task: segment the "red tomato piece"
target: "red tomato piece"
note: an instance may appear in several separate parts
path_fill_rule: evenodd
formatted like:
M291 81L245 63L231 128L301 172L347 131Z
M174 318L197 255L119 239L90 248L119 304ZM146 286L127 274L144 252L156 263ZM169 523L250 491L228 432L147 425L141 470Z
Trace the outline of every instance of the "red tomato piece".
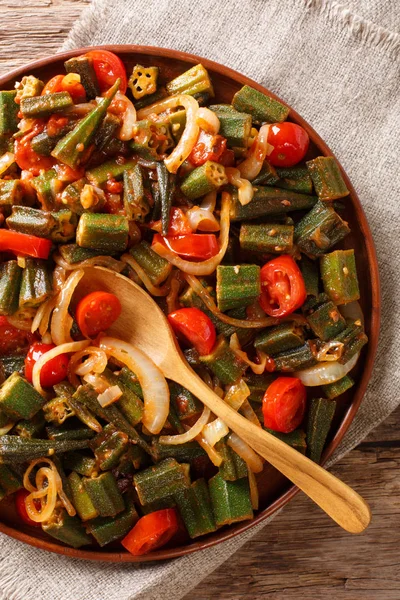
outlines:
M69 358L67 354L62 354L48 361L41 370L40 377L40 382L43 387L51 387L67 378L68 370ZM46 344L37 342L32 344L25 359L25 376L28 381L32 383L32 374L34 365L43 354L56 347L54 344Z
M127 87L127 78L125 66L120 58L112 52L105 50L93 50L86 53L86 56L92 58L94 68L98 81L100 89L103 92L108 90L115 82L119 77L121 80L120 89L121 93L125 94Z
M56 93L62 91L62 82L64 78L64 75L56 75L47 82L42 91L41 95L49 94L52 93Z
M131 531L124 538L121 543L132 555L137 556L146 554L165 545L177 532L179 528L177 514L175 509L164 509L147 514L140 518Z
M71 80L71 77L68 75L62 79L61 85L62 91L65 91L69 93L72 99L75 104L85 102L86 98L86 94L85 90L83 86L79 81Z
M24 523L31 526L37 527L41 527L41 523L33 521L29 516L26 509L25 502L26 497L30 494L26 489L22 488L15 493L15 504L16 510L19 516ZM39 511L40 508L40 502L35 500L34 502L37 507Z
M30 256L37 258L47 259L52 245L50 240L45 239L30 235L3 229L0 229L0 251L12 252L17 255Z
M89 294L80 300L76 309L76 317L80 330L85 337L93 338L110 327L119 316L121 312L121 305L117 296L111 293L101 291L97 291Z
M181 334L190 344L194 346L200 355L206 355L210 354L215 344L216 338L216 331L214 325L209 317L204 312L197 308L182 308L173 312L168 315L168 320L173 329L176 334Z
M172 206L170 214L170 220L168 232L168 236L177 236L184 235L192 233L192 229L190 226L189 221L182 209ZM151 224L151 229L160 233L162 228L161 223L161 219L152 223Z
M5 316L0 316L0 356L4 356L9 354L18 353L24 351L31 342L32 334L28 332L19 329L10 324Z
M269 162L273 165L279 167L290 167L295 165L303 159L307 152L309 145L309 137L306 131L299 125L289 122L283 122L270 125L267 142L275 147L271 154L267 157Z
M156 243L160 243L182 257L189 259L205 260L214 256L218 253L219 249L217 239L214 234L195 234L191 234L171 237L167 236L163 237L159 234L155 234L153 240L153 245Z
M66 117L55 114L53 114L49 119L46 126L47 132L50 137L54 137L58 135L64 128L68 123L68 118Z
M299 427L303 419L306 406L306 389L301 380L295 377L278 377L267 389L263 397L262 408L264 419L264 426L275 431L285 433L289 433Z
M220 157L217 162L221 164L226 167L233 167L235 164L235 155L233 150L229 149L225 149L221 156Z
M35 127L34 130L30 132L21 138L17 138L14 144L15 160L20 169L30 171L33 175L38 176L41 170L49 170L54 166L55 161L52 157L40 155L33 150L31 146L31 139L40 132Z
M226 149L226 139L220 135L213 135L202 130L200 132L198 139L189 156L188 159L193 165L200 166L209 160L218 162L218 161Z
M288 255L283 255L273 259L264 265L261 270L261 289L260 304L263 310L269 315L273 317L283 317L293 312L302 306L306 299L307 294L304 281L300 270L293 258Z

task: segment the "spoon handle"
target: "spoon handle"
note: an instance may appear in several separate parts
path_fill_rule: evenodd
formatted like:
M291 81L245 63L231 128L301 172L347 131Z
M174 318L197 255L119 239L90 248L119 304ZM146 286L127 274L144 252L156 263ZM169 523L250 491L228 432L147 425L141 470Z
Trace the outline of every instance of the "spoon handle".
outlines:
M346 484L324 469L288 445L264 430L256 426L235 411L215 394L189 366L183 363L171 378L188 389L198 398L231 429L259 454L296 485L338 524L349 533L361 533L368 525L371 519L371 513L368 505L361 496Z

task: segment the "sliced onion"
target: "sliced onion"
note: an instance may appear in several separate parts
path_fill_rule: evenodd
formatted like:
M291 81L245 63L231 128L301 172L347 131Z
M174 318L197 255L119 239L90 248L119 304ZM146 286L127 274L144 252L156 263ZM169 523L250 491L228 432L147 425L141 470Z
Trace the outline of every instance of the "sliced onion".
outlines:
M298 371L293 374L301 380L305 386L311 386L309 387L324 385L336 382L345 376L356 364L360 353L358 353L350 359L345 365L338 362L324 362L304 370Z
M0 429L0 436L2 436L6 434L13 428L15 423L13 422L11 422L1 428Z
M76 375L83 376L91 372L98 374L103 372L106 367L108 362L106 353L102 350L95 346L88 346L84 349L72 355L69 364L69 370ZM89 357L85 361L81 362L85 356Z
M158 254L167 260L183 272L192 275L203 276L212 274L223 259L227 249L229 241L230 215L230 203L231 197L229 193L223 191L222 196L220 229L219 244L219 252L213 257L200 262L192 262L183 259L171 250L160 243L156 243L152 245L152 249Z
M263 462L260 456L245 442L235 433L233 431L228 438L227 443L246 463L249 469L254 473L260 473L263 469Z
M217 196L217 192L215 191L211 191L203 197L203 199L200 205L201 209L208 210L212 212L215 210Z
M127 253L121 256L121 261L127 264L134 270L149 292L153 296L162 297L167 295L169 293L170 287L169 283L165 283L165 284L159 287L154 285L151 281L145 270L143 269L131 255Z
M248 468L248 473L249 487L251 503L253 510L258 510L259 506L259 495L257 483L256 478L253 472L249 469Z
M246 352L241 349L240 343L236 332L230 336L230 347L236 356L242 359L252 370L254 374L260 375L264 373L267 360L267 355L264 353L259 351L257 352L260 362L256 363L250 360Z
M225 423L221 418L216 418L216 419L208 423L204 426L202 430L202 434L203 438L207 441L210 446L214 447L217 442L224 437L229 434L229 429Z
M123 395L123 391L119 387L118 385L114 385L109 387L103 392L98 395L97 399L101 407L106 407L110 405L119 399Z
M223 458L220 453L217 452L214 447L211 446L200 433L195 439L199 444L205 451L213 464L218 467L222 464Z
M105 378L93 373L89 373L83 376L83 380L91 385L95 390L99 394L103 392L109 387L109 383L108 382Z
M66 271L63 267L57 266L56 266L53 272L53 289L56 291L60 291L64 285L65 284L66 276Z
M17 310L14 314L7 317L8 322L12 325L18 329L25 331L31 331L34 319L36 315L36 309L32 308L23 308Z
M210 416L210 411L205 405L202 413L196 422L189 430L182 434L175 435L169 436L160 436L159 441L161 444L170 445L179 445L185 443L194 439L201 433L204 426L208 421Z
M119 273L125 268L125 264L120 261L115 259L110 256L100 255L102 256L93 257L80 262L79 263L71 264L64 260L60 255L56 253L53 257L56 264L61 267L67 271L82 269L89 267L98 266L102 266L110 269Z
M186 212L186 217L188 218L189 224L193 231L199 230L202 231L214 232L219 231L220 227L219 223L214 215L210 210L204 209L198 206L194 206Z
M108 337L101 338L100 348L104 350L108 356L111 356L127 366L135 374L138 379L142 389L144 398L144 412L142 422L145 427L153 434L158 434L162 429L168 417L170 400L169 388L164 376L160 370L148 356L130 344L114 338Z
M254 410L248 400L247 399L242 403L241 410L240 408L241 413L244 417L255 425L260 428L262 427L260 422Z
M73 272L68 278L64 286L58 296L56 304L53 313L51 323L51 335L53 340L56 345L72 342L70 331L73 323L73 319L69 314L68 310L71 299L76 287L84 274L84 271L80 269Z
M331 362L339 360L343 353L344 347L344 343L340 342L332 340L332 341L322 343L322 344L316 355L317 361L322 362Z
M240 379L238 383L230 386L227 391L224 397L224 401L231 406L234 410L238 411L241 407L243 403L250 395L250 391L247 385L243 379Z
M88 102L86 103L74 104L73 106L66 108L63 112L68 115L75 115L81 117L85 116L86 115L90 112L96 107L95 103L92 103Z
M164 99L140 110L137 115L138 120L144 119L153 114L158 114L170 109L174 109L183 106L186 111L186 125L181 137L177 145L173 151L164 161L169 172L176 173L179 168L188 157L197 141L199 133L199 127L196 121L197 113L199 106L197 101L191 96L183 94Z
M32 376L32 383L35 388L41 395L46 396L46 394L42 387L40 383L40 372L43 366L50 360L61 354L76 352L84 349L91 342L88 340L84 340L84 341L65 343L55 347L44 353L36 362L33 367Z
M250 181L241 177L241 174L238 168L231 167L227 167L225 170L227 178L229 183L237 187L238 191L238 200L242 206L246 205L252 201L254 194L254 190L252 185Z
M15 158L13 153L9 152L4 153L0 158L0 176L15 162Z
M364 317L362 309L360 304L358 301L354 301L347 304L342 305L338 307L340 312L345 319L350 319L356 321L360 321L361 326L364 326Z
M220 127L220 122L217 116L213 111L208 108L204 107L200 107L197 112L196 121L199 127L208 133L213 134L218 134Z
M238 168L242 177L251 181L259 174L263 165L266 156L272 152L273 148L267 141L270 125L266 124L266 125L261 126L257 137L250 149L248 157L243 162L238 165Z
M122 125L118 133L118 138L123 141L128 141L134 138L135 130L135 125L137 121L136 109L133 104L123 93L117 92L115 99L117 102L119 101L124 104L125 110L122 115Z

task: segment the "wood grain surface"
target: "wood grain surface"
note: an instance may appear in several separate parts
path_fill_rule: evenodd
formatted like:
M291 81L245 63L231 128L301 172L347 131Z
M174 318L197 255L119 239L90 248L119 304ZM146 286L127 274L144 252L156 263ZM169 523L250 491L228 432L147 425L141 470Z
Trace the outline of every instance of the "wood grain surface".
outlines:
M256 600L264 598L273 600L400 600L400 437L399 432L400 408L389 419L368 436L364 442L332 468L332 472L359 491L372 506L373 520L368 530L360 536L349 536L333 523L310 501L300 494L259 534L187 596L185 600ZM71 27L90 0L0 0L0 74L4 73L31 60L53 54L61 45Z

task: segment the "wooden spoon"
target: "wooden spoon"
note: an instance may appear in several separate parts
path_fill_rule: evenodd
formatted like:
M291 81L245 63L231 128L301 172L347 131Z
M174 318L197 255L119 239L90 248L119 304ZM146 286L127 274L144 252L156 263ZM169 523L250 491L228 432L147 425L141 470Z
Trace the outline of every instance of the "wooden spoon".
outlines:
M184 386L203 402L213 413L219 417L251 447L296 485L345 530L351 533L360 533L368 526L371 516L369 506L360 495L333 475L285 443L250 422L234 410L212 391L187 363L164 314L147 292L125 277L102 267L87 268L75 294L80 297L92 291L101 290L116 293L122 304L122 313L108 333L137 347L153 360L166 377Z

